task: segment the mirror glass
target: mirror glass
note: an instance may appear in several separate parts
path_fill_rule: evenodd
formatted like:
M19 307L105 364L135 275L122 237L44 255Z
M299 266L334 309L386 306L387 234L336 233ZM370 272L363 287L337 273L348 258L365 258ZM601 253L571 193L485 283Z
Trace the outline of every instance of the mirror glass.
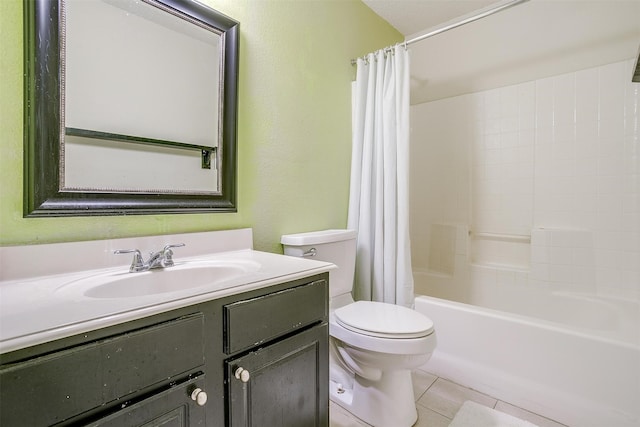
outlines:
M64 190L91 190L218 193L218 182L215 158L202 168L201 150L217 151L219 138L218 129L220 58L220 32L213 28L195 24L162 9L160 4L117 0L65 0L64 85L65 138L63 147L64 165ZM144 145L116 140L117 136L158 141ZM181 148L178 142L201 147L200 150ZM175 142L174 146L164 145L159 141Z
M237 22L197 2L189 0L35 0L34 4L26 3L25 15L27 34L25 65L27 69L25 111L25 216L224 211L235 211L235 161L237 94Z

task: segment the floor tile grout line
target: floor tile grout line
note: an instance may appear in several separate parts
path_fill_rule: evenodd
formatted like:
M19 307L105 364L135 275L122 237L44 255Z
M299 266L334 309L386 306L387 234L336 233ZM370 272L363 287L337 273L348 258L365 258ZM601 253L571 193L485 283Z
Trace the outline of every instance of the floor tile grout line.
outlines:
M493 402L490 406L486 404L479 402L478 403L489 408L496 410L499 404L507 405L530 414L541 419L557 424L558 427L566 426L554 420L503 400L501 400L490 395L479 391L443 377L438 376L428 371L418 369L415 371L420 371L434 378L424 389L420 395L415 398L415 403L417 408L422 408L446 419L452 421L456 414L450 416L441 412L436 408L431 407L419 402L441 379L443 383L448 383L458 388L475 393L489 399ZM435 390L433 390L433 394L452 403L460 403L455 400L452 400ZM353 417L366 427L372 427L358 418ZM463 396L467 400L473 401L473 398L467 399Z
M449 379L433 374L436 378L420 397L424 396L429 389L440 379L441 379L457 386L474 392L482 395L495 401L495 402L491 408L497 410L496 408L500 402L506 405L512 406L519 409L532 415L543 419L549 422L555 423L562 426L566 426L554 420L534 412L528 410L512 403L502 400L496 398L492 396L474 389L458 383ZM449 419L453 419L432 408L430 408L425 405L421 404L416 401L417 404ZM427 371L422 371L424 372L431 373Z

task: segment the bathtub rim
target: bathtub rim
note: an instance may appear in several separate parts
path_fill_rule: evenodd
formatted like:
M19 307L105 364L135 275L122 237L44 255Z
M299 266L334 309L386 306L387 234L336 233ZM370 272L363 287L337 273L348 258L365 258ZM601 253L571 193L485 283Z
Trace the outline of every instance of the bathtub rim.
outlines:
M640 351L640 332L638 335L637 342L631 342L620 339L589 333L589 329L578 327L574 325L557 322L539 317L530 316L503 310L462 302L421 294L415 294L414 299L414 309L415 307L415 301L420 297L424 297L432 300L439 301L441 305L445 305L449 304L464 310L481 313L488 313L497 318L504 320L514 321L523 325L541 327L544 329L556 332L567 332L584 338L591 339L612 345L619 346L638 351ZM551 295L556 295L562 297L581 298L588 299L592 298L599 303L607 303L607 300L619 300L625 302L623 298L612 297L586 293L567 291L553 291Z

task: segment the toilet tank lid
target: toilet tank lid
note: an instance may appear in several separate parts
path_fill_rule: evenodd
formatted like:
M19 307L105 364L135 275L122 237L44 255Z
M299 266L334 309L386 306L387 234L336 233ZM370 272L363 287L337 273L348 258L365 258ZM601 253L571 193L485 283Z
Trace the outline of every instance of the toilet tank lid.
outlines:
M356 230L344 229L330 229L326 230L309 232L294 234L283 235L281 238L281 244L293 246L301 246L319 244L337 242L346 240L355 239L357 234Z

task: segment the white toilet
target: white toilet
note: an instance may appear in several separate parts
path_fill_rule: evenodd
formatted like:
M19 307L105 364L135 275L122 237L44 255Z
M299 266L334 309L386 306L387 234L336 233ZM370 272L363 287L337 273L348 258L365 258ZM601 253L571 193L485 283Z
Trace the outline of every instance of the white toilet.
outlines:
M339 268L331 271L329 284L330 292L330 399L374 427L410 427L417 421L417 415L412 386L411 371L427 362L436 346L436 335L431 320L417 312L408 308L391 304L366 301L354 302L351 293L354 275L356 250L356 232L352 230L326 230L321 231L281 236L285 255L308 257L334 264Z

